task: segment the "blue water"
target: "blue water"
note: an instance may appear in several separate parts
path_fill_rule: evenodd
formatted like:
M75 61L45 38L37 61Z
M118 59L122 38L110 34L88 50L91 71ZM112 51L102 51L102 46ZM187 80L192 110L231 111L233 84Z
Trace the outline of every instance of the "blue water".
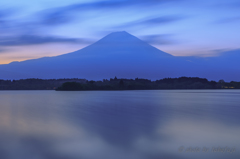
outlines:
M152 90L150 91L79 91L74 92L48 91L0 91L0 159L186 159L231 159L240 159L240 90Z

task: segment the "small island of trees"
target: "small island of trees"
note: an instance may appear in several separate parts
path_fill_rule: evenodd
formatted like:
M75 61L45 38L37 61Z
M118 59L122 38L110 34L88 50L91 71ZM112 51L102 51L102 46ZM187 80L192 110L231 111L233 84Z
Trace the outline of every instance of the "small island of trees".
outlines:
M217 81L219 82L213 81L209 81L205 78L191 77L170 78L166 78L159 80L153 81L146 79L141 79L137 78L133 79L118 79L116 76L113 80L112 78L109 80L105 79L102 81L95 81L91 80L84 83L72 82L66 82L62 84L63 85L59 87L55 90L66 91L74 91L95 90L154 90L175 89L239 89L240 87L240 82L225 82L222 80Z

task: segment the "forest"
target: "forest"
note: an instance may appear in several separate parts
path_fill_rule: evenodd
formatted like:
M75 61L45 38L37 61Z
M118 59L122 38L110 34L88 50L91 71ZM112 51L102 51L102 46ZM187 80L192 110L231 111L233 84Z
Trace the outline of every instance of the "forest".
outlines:
M142 79L138 78L132 79L118 79L116 76L113 80L112 78L109 80L105 79L102 81L86 81L85 83L71 82L66 82L61 85L63 86L58 87L56 90L71 91L76 90L148 90L181 89L240 89L240 82L233 82L235 81L228 82L224 82L224 80L219 80L218 82L214 81L209 81L205 78L191 77L168 78L160 79L161 80L152 81L148 79Z
M105 79L97 81L82 79L75 78L67 79L37 79L33 78L29 79L11 80L0 80L0 90L71 90L129 90L148 90L171 89L240 89L240 82L230 81L232 82L226 82L223 80L219 80L218 82L214 81L209 81L205 78L191 77L167 78L162 79L154 81L147 79L138 78L132 79L126 79L120 78L114 77L116 78Z
M72 82L85 83L88 81L84 79L71 78L73 79L38 79L32 78L30 79L10 80L0 80L0 90L54 90L61 86L63 83L68 82Z

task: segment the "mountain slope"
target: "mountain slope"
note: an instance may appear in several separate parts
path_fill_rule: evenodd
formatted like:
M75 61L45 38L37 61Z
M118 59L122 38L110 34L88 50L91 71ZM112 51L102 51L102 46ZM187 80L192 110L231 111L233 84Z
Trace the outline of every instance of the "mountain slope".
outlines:
M48 57L20 62L15 62L4 65L0 65L0 78L5 79L34 78L83 78L96 80L100 80L116 76L120 78L135 78L135 77L152 79L152 80L169 77L192 76L204 77L211 79L222 77L222 72L218 70L218 66L213 68L210 63L214 59L207 60L189 61L188 58L182 58L176 57L162 51L161 51L136 37L126 32L115 32L106 36L93 44L74 52L53 57ZM231 74L233 74L230 69L225 75L234 78Z

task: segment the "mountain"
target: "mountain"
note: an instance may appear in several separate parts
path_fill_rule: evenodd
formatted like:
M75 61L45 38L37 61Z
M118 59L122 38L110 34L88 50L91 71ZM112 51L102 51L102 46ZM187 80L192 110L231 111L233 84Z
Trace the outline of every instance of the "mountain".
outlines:
M231 66L227 67L227 72L221 72L226 69L221 65L222 61L217 57L208 59L202 58L199 61L194 58L189 59L189 57L177 57L161 51L136 37L124 31L120 32L115 32L108 35L96 42L80 50L74 52L53 57L47 57L19 62L13 62L9 64L0 65L0 78L5 79L37 78L49 79L52 78L83 78L91 80L99 80L112 78L116 76L120 78L147 78L152 80L169 77L178 77L183 76L200 77L217 80L226 78L227 81L229 76L233 80L240 80L240 76L233 72ZM211 61L215 61L217 65L213 65Z

